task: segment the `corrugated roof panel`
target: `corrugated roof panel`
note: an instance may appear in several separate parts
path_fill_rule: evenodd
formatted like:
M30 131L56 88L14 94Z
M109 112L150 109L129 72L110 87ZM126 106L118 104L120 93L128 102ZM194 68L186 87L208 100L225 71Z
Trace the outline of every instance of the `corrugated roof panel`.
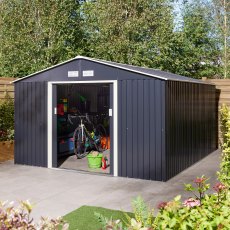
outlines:
M140 72L144 74L152 75L152 76L166 79L167 80L182 81L200 83L205 83L201 80L195 79L179 75L164 71L156 69L141 67L130 65L118 63L106 61L99 61L102 63L108 64L110 65L117 66L117 68L124 68L131 71Z
M18 79L12 82L16 82L21 81L26 78L33 77L33 76L46 71L57 67L65 64L72 61L81 59L90 61L121 69L145 75L151 77L158 78L162 80L166 80L179 81L195 83L204 84L210 84L201 80L190 78L175 74L164 71L148 68L130 65L119 63L102 60L86 57L82 56L78 56L74 58L61 63L56 65L40 71L29 75L25 77Z

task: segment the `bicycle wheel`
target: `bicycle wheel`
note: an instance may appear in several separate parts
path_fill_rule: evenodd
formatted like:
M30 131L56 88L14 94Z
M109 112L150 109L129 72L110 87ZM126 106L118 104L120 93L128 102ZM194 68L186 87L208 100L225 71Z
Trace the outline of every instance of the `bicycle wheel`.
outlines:
M79 127L75 129L73 137L74 141L74 152L78 159L82 159L83 158L88 154L87 149L86 142L86 138L85 133L83 128L83 135L82 134L82 128L80 127Z
M102 124L98 124L96 127L95 132L95 134L98 139L97 148L99 152L101 152L105 151L108 147L108 137L105 129L103 125ZM102 138L106 139L105 140L105 143L102 143Z

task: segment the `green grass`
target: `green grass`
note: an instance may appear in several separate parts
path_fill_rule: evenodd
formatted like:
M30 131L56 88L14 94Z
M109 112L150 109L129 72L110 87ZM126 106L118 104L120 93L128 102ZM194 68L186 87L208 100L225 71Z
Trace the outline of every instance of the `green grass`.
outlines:
M95 212L99 213L108 218L112 217L114 219L118 219L126 221L126 217L122 211L112 210L99 207L87 206L83 206L78 209L74 210L74 211L69 213L62 218L69 223L69 229L72 230L97 230L101 228L102 226L98 221L96 216L94 215L94 211ZM130 216L133 217L133 213L126 213Z

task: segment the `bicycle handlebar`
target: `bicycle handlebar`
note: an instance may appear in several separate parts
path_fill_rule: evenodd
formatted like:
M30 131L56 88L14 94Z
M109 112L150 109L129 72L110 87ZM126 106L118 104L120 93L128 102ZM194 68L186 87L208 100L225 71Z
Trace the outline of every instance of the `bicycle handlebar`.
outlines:
M82 121L82 119L86 119L88 121L86 122L92 123L89 118L88 114L84 115L72 115L68 114L68 120L73 126L73 123L71 119L74 118L80 118Z

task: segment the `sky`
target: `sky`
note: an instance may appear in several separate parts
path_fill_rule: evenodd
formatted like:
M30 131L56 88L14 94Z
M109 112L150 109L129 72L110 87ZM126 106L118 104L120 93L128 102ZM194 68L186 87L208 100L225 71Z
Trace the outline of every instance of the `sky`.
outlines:
M178 28L182 22L182 4L183 0L179 0L175 2L174 3L174 12L175 16L174 19L175 27Z

